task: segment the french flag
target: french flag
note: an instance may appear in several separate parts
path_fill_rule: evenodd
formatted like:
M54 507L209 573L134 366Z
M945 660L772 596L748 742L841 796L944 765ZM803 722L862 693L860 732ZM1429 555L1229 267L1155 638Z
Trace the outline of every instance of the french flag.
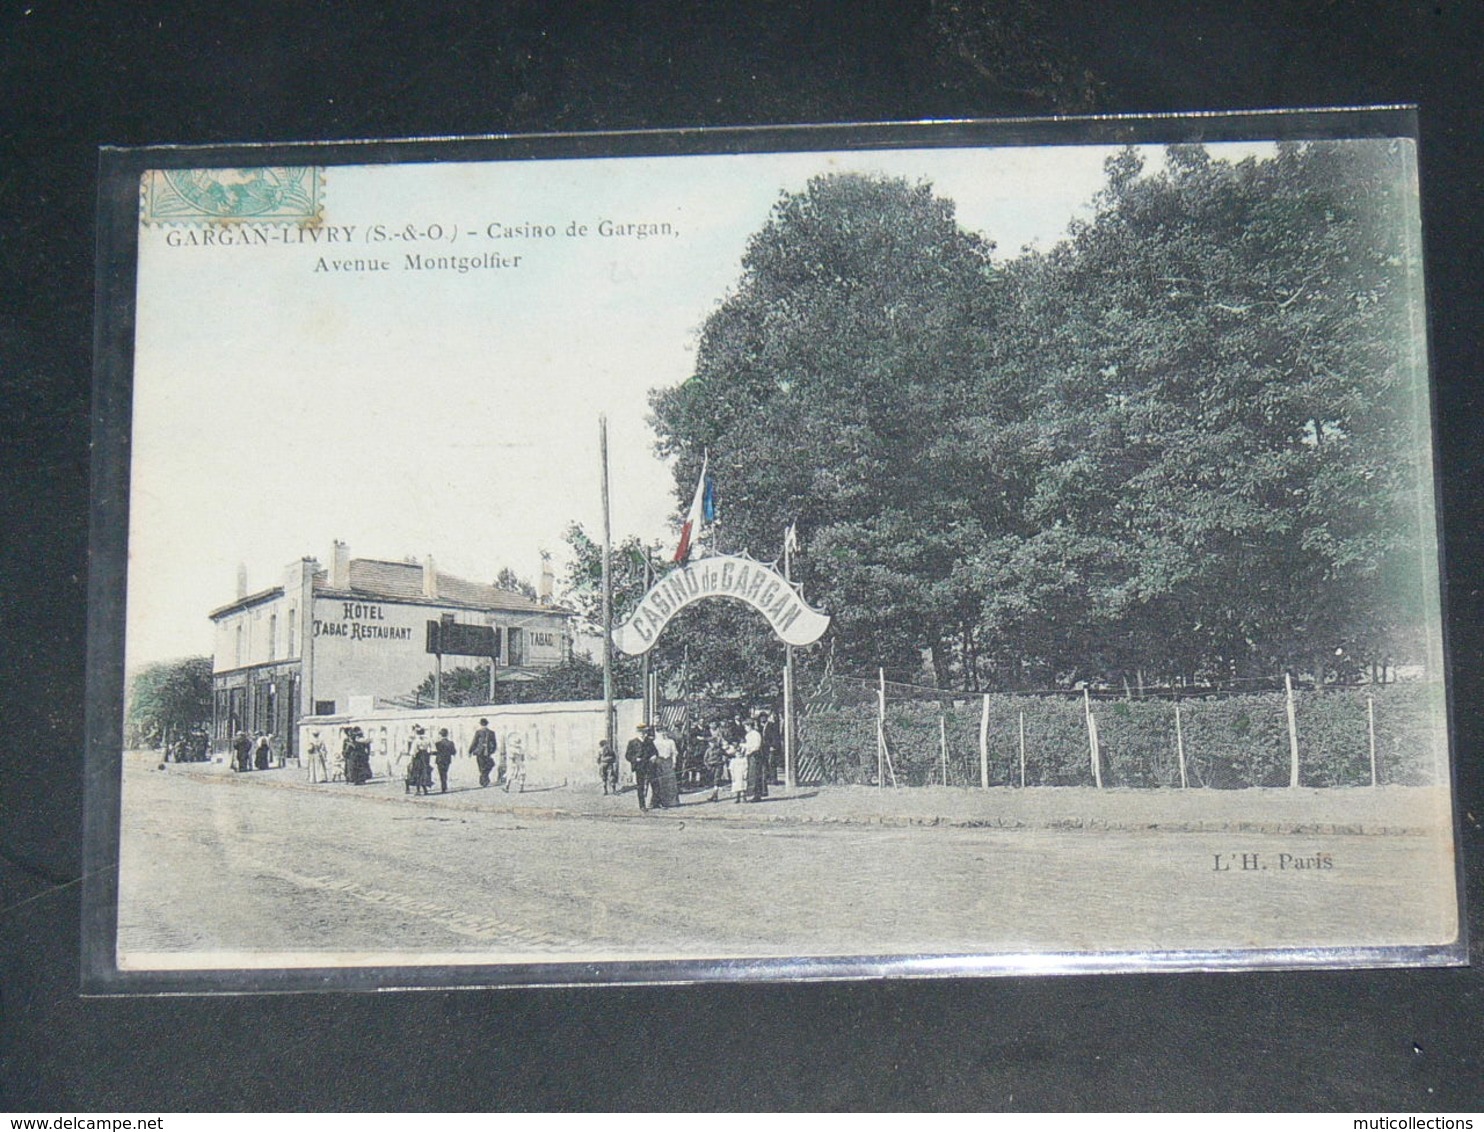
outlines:
M687 517L682 527L678 545L673 558L674 564L683 565L688 561L694 545L699 539L705 522L715 518L715 491L707 471L709 455L703 456L703 465Z

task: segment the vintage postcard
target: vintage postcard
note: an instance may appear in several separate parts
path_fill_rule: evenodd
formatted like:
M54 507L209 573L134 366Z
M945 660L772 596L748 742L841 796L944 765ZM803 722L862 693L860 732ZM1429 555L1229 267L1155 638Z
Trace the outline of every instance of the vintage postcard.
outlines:
M104 152L100 250L99 423L86 986L99 992L1462 963L1414 126L1407 112L1286 115Z

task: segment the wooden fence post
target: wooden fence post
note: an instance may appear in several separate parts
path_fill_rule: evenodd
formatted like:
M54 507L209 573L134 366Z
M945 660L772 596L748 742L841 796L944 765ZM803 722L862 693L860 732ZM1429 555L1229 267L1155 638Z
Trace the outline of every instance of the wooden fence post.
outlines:
M987 693L983 698L983 702L979 732L979 744L981 779L981 788L988 789L989 784L987 736L989 720L989 697Z
M1372 789L1378 785L1374 707L1374 697L1368 694L1367 702L1368 730L1371 783Z
M1182 789L1187 788L1187 773L1180 705L1178 700L1175 705L1175 718L1178 762L1179 766L1180 784Z
M1026 757L1024 712L1022 709L1019 713L1019 753L1020 787L1024 790L1026 783Z
M1089 741L1090 757L1091 766L1095 787L1101 790L1102 786L1100 766L1099 746L1095 721L1090 706L1090 691L1084 684L1084 709Z
M940 709L940 743L943 786L948 786L948 765L946 731L946 716Z
M877 737L878 737L878 788L884 788L885 768L885 691L884 668L879 668L878 672L879 676Z
M1290 746L1290 771L1289 788L1297 788L1299 784L1299 748L1296 725L1296 712L1291 675L1285 671L1286 709Z

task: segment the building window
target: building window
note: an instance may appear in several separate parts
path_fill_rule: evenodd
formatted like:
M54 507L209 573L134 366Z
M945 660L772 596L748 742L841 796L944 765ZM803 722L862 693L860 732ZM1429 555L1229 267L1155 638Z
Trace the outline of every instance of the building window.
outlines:
M336 701L328 700L316 700L314 714L318 716L333 715L336 713Z
M512 666L522 666L526 663L524 643L524 634L522 629L512 627L507 630L508 656L508 664Z
M234 737L237 732L245 729L245 700L246 690L242 688L229 689L229 717L228 730Z
M244 626L240 623L236 625L235 634L235 658L234 667L241 667L244 662Z
M268 638L268 653L267 658L270 662L276 659L277 629L277 614L272 614L269 619Z
M290 607L288 611L288 620L287 625L288 633L285 652L286 656L291 657L295 656L297 652L297 634L296 630L297 616L297 607Z

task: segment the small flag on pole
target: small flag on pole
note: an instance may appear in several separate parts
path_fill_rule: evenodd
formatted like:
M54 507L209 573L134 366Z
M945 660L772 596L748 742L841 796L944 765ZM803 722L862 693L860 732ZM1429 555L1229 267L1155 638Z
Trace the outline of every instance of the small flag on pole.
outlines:
M689 560L694 544L698 541L709 511L714 519L715 499L714 488L710 486L710 480L707 474L708 456L703 457L703 465L690 508L680 533L680 539L673 558L674 564L683 565ZM709 507L706 502L709 497Z
M705 522L715 524L717 517L717 502L714 478L704 472L704 459L703 462L703 478L704 484L702 510Z
M785 534L785 549L791 553L796 553L799 549L799 545L796 527L796 522L790 522Z

